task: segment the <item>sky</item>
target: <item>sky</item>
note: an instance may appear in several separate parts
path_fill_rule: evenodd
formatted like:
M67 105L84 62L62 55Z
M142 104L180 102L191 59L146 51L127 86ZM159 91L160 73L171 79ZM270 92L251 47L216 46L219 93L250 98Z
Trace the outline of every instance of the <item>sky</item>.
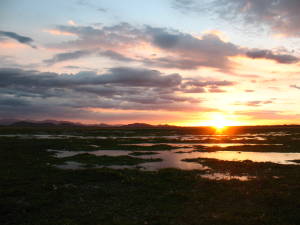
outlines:
M122 124L139 122L154 124L166 124L186 126L195 126L220 124L227 125L253 125L300 124L300 62L300 0L294 0L144 0L71 0L67 1L55 0L0 0L0 119L39 120L65 120L90 124L96 123Z

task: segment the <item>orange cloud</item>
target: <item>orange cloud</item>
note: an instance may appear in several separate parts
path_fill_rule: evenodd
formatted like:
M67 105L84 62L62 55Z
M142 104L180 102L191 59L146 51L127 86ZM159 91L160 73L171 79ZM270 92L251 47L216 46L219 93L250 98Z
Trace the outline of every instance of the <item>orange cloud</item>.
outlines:
M75 21L71 20L69 20L68 23L69 25L76 26L77 25Z
M54 35L71 36L75 36L75 34L65 31L63 31L55 29L48 29L43 31L51 34Z
M0 48L6 49L19 48L24 48L27 46L16 42L0 42Z
M216 36L220 38L222 41L227 42L229 41L229 37L223 32L219 30L213 29L214 30L209 30L202 32L205 34L211 34Z

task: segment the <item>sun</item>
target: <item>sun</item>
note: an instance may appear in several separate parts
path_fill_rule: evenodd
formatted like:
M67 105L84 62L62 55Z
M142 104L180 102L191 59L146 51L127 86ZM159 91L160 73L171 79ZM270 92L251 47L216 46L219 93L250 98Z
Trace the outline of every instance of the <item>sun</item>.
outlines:
M211 126L218 129L222 129L226 127L227 125L222 121L216 121L212 122L212 125Z
M209 120L205 123L207 126L214 127L217 131L221 131L225 129L229 126L234 126L238 123L233 120L228 119L229 116L226 115L221 113L215 113L217 114L212 114L210 120Z
M209 120L210 126L211 126L217 129L224 129L225 127L230 125L230 121L228 121L222 114L218 114L214 116L210 122Z

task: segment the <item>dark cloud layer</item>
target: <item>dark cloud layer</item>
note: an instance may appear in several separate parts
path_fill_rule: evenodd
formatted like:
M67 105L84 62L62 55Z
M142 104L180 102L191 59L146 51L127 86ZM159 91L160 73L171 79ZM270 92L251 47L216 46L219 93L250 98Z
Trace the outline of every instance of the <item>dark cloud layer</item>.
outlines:
M80 58L88 55L92 53L89 51L79 50L77 51L62 53L60 53L55 55L50 59L44 60L44 62L50 65L61 62L71 60L78 59Z
M115 60L119 61L128 62L139 61L129 57L127 57L121 54L111 50L107 50L107 51L100 52L99 55L102 56Z
M198 105L202 100L192 97L185 96L184 93L190 93L192 88L202 88L203 92L213 87L233 85L233 83L225 81L204 81L199 83L195 80L184 81L179 74L171 74L165 75L158 71L139 68L118 67L109 69L106 73L98 74L91 71L84 71L74 74L60 74L47 72L29 71L18 69L0 69L0 116L5 117L13 115L16 117L21 117L25 114L32 115L36 117L67 117L73 115L88 118L92 112L88 112L86 108L92 108L151 111L163 110L164 111L200 111L205 109ZM93 113L93 118L97 114Z
M300 86L294 85L290 85L290 87L298 89L300 89Z
M10 38L15 40L19 42L20 43L28 45L33 48L37 48L36 47L33 43L33 39L29 38L31 37L22 36L16 33L12 32L4 31L0 31L0 37Z
M300 59L292 55L284 54L276 54L269 50L251 50L253 51L249 51L245 54L249 57L255 59L268 59L273 60L279 63L286 64L288 64L297 63L299 60Z

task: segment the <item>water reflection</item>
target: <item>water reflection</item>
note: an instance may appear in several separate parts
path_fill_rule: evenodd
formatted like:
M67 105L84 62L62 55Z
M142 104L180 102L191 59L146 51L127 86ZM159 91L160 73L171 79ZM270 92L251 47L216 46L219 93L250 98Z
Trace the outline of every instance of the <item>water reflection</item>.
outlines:
M185 170L204 170L209 169L209 168L198 163L192 162L188 162L182 161L185 157L187 155L192 154L188 151L190 151L190 149L181 149L182 152L186 151L187 153L178 154L174 151L159 151L157 155L154 157L159 158L163 160L159 162L151 162L139 164L144 170L153 171L166 168L175 168ZM149 155L142 155L138 158L149 159Z
M81 169L85 169L85 164L77 162L72 161L69 161L65 162L66 163L60 165L56 165L57 168L64 169L77 169L75 170Z
M191 149L187 148L185 149L180 149L180 154L178 154L178 150L166 151L156 151L155 158L159 158L163 160L159 162L150 162L138 164L139 167L143 168L143 170L151 170L149 171L157 170L165 168L174 168L186 170L204 170L209 168L202 165L198 163L182 161L182 160L187 159L204 158L208 158L229 161L239 161L250 160L254 162L270 162L279 164L292 165L297 165L299 164L296 160L300 159L300 153L289 153L267 152L251 152L229 151L203 152L194 152L189 150ZM92 155L99 156L128 156L133 153L133 151L111 150L102 150L90 152L82 151L66 151L48 150L54 152L55 152L55 156L59 158L70 157L79 154L87 153ZM135 158L150 159L154 157L151 155L136 155Z
M130 146L153 147L159 145L166 145L171 147L180 148L192 148L197 146L212 147L219 147L223 148L235 146L276 146L280 146L284 144L271 144L257 143L259 144L253 143L246 143L248 144L242 143L172 143L162 142L160 143L146 143L128 144L123 144L120 146Z
M300 159L300 153L289 153L267 152L251 152L229 151L218 151L216 152L204 152L199 154L198 157L203 158L211 158L220 160L231 161L239 161L250 160L254 162L270 162L280 164L295 164L293 165L300 164L292 161L293 160L295 160Z
M131 151L117 150L108 150L90 151L71 151L57 150L49 149L48 152L52 152L55 153L55 157L59 158L70 157L77 155L86 153L97 156L126 156L131 153Z
M289 153L267 152L251 152L229 151L204 152L192 151L191 148L181 148L176 150L166 151L155 151L155 158L159 158L163 161L142 163L133 166L127 165L112 165L108 166L100 165L96 165L87 167L87 164L81 163L74 161L68 161L61 165L56 165L57 168L64 169L71 169L78 170L76 169L99 168L124 169L138 169L144 171L156 171L167 168L173 168L185 170L200 170L204 172L204 174L199 175L201 178L215 180L231 180L235 179L241 181L246 181L254 179L256 177L245 175L240 176L234 175L234 176L227 173L214 172L214 170L207 166L205 166L198 162L189 162L184 160L187 159L208 158L229 161L239 161L250 160L254 162L269 162L287 165L300 165L299 161L292 161L300 159L300 153ZM138 151L114 150L82 151L67 151L50 149L47 151L54 153L55 157L61 158L70 157L80 154L86 153L97 156L131 156L130 154ZM154 155L135 155L136 158L151 159Z

